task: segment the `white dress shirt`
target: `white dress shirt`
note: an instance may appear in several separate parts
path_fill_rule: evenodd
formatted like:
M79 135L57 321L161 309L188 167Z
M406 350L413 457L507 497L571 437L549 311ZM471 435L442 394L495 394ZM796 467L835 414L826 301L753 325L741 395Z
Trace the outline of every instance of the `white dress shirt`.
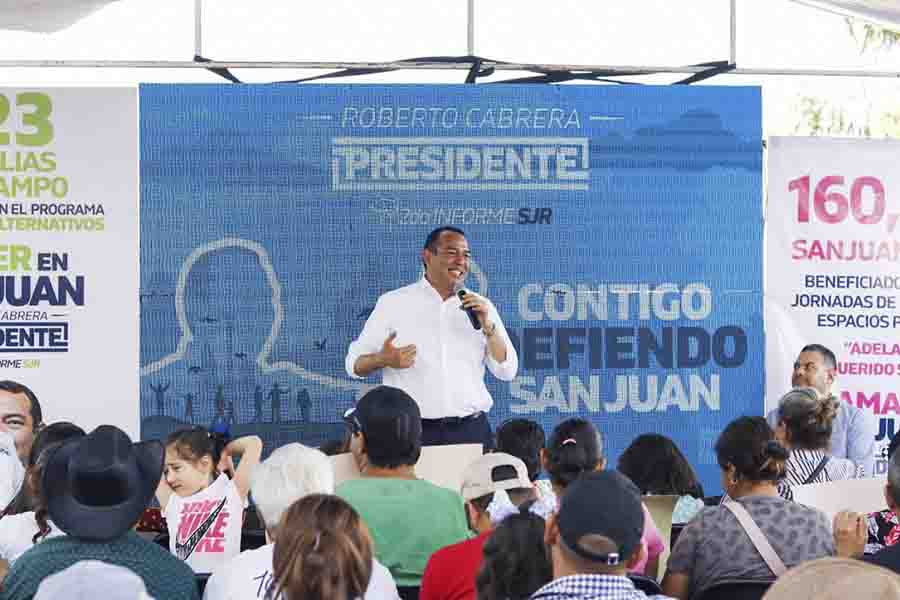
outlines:
M488 300L489 320L496 325L496 334L506 345L506 359L500 364L488 352L487 339L481 330L474 330L456 295L445 300L424 277L416 283L385 293L379 298L358 339L351 343L345 362L346 371L351 377L360 378L354 371L354 365L360 356L379 352L391 332L397 332L393 344L398 347L414 344L417 350L413 366L406 369L382 368L383 384L403 389L419 404L422 418L429 419L467 416L479 411L488 411L494 403L484 383L485 364L498 379L509 381L515 377L518 367L518 358L496 308Z

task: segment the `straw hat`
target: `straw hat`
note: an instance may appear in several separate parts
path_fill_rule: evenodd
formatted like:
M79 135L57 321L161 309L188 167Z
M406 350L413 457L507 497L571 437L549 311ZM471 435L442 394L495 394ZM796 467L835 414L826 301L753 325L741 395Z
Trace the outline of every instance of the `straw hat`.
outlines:
M850 598L864 598L868 600L900 600L900 576L884 568L857 560L841 558L823 558L801 564L789 570L775 581L762 600L844 600Z

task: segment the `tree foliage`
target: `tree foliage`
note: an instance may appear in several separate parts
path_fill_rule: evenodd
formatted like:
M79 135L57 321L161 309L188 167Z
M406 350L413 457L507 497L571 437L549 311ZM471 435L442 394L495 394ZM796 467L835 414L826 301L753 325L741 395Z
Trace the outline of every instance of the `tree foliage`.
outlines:
M859 48L861 54L871 50L887 50L891 49L900 43L900 32L883 27L867 23L860 22L848 17L845 20L847 24L850 34L856 42Z
M818 136L879 137L900 138L900 107L895 111L885 111L873 116L873 108L870 102L863 111L852 112L845 107L824 99L812 96L801 96L797 108L799 118L794 130L794 134ZM856 42L861 54L872 51L890 51L900 45L900 32L883 27L846 18L849 33Z

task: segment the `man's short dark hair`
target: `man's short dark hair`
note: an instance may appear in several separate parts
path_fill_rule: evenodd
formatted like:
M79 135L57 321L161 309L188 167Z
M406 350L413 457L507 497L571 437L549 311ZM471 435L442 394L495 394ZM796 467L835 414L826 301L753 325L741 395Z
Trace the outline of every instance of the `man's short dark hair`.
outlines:
M496 450L517 457L525 463L529 477L532 481L536 480L541 471L540 452L545 444L545 432L539 423L528 419L517 418L508 420L501 424L496 433Z
M0 391L4 391L13 394L23 394L28 398L30 406L29 411L31 415L33 423L33 428L36 428L43 423L42 411L40 403L38 399L32 390L23 384L9 380L2 380L0 383Z
M366 450L369 462L373 467L394 468L417 464L421 451L422 424L419 407L407 393L400 389L388 386L378 386L367 393L361 398L353 415L365 440Z
M436 250L437 241L444 232L450 232L465 236L464 231L456 227L450 226L441 226L430 232L426 239L423 247L434 253Z
M837 365L835 354L828 348L820 344L810 344L805 346L801 349L801 353L806 352L816 352L822 355L823 357L826 368L831 369L835 369Z

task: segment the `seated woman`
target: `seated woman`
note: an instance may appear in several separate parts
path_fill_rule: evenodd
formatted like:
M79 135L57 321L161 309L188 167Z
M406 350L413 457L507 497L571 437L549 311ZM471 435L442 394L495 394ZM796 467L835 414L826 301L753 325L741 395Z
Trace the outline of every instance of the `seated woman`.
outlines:
M772 430L763 417L741 417L730 423L719 437L715 447L724 489L733 502L744 508L787 568L812 559L834 555L834 546L831 525L823 512L784 499L778 495L777 482L784 477L788 452L775 438ZM665 595L686 600L714 583L727 579L773 580L775 576L738 520L726 504L702 510L682 531L669 558L667 572L662 585Z
M17 496L4 513L0 523L0 579L2 579L18 558L35 544L48 537L54 537L64 534L48 519L47 502L41 488L41 480L44 468L53 450L69 439L82 437L86 434L79 426L66 422L56 422L42 429L35 438L29 456L29 462L22 488Z
M635 439L619 458L617 469L632 480L643 494L664 495L676 495L680 497L674 508L672 520L672 524L683 524L689 522L703 507L704 490L693 469L675 443L668 437L657 434L642 434Z
M829 451L833 422L839 408L837 400L833 397L821 398L816 389L808 387L799 387L790 391L781 398L778 409L778 424L775 429L776 439L791 452L786 465L786 483L792 486L855 478L856 468L852 461L830 456Z
M345 501L334 495L310 494L295 502L282 517L273 553L273 579L265 597L289 600L325 600L362 598L368 586L373 566L373 551L371 538L358 513Z
M552 433L545 449L542 450L541 458L544 469L549 475L552 487L557 497L561 497L566 487L584 474L605 469L606 459L603 455L603 440L600 433L591 422L580 418L572 418L558 424ZM658 573L659 556L665 549L664 543L648 509L644 506L645 525L642 537L643 556L635 565L632 572L656 578Z

